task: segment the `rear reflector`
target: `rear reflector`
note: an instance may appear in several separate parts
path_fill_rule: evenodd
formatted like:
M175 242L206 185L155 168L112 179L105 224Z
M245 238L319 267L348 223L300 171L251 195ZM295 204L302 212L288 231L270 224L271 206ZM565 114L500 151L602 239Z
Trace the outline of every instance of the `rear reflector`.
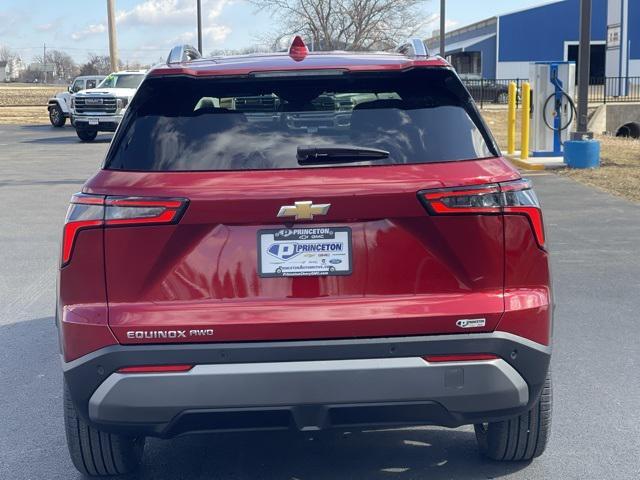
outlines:
M515 214L527 216L537 242L540 247L544 247L545 241L544 227L540 205L529 181L523 179L504 183L421 191L417 194L431 215L487 214Z
M106 227L138 225L157 225L177 223L185 210L188 200L179 198L164 199L160 198L128 197L114 197L79 193L72 196L63 231L61 265L65 266L71 259L74 245L78 232L84 229Z
M117 370L118 373L125 373L129 374L134 373L159 373L182 372L190 371L193 367L193 365L185 364L178 364L176 365L157 365L139 366L123 367Z
M432 363L445 362L457 362L480 361L495 360L500 358L496 355L492 354L457 354L453 355L432 355L421 357L428 362Z

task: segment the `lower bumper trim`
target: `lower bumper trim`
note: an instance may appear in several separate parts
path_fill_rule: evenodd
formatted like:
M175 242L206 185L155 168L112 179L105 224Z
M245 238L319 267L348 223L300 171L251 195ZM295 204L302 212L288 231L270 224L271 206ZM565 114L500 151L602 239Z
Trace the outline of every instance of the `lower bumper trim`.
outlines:
M65 379L78 413L87 421L101 430L158 436L169 436L196 430L263 428L283 428L287 425L304 430L354 424L434 424L452 427L507 418L527 411L538 399L549 365L551 348L512 334L495 332L477 334L306 341L163 345L109 346L62 365ZM120 367L179 363L196 365L190 372L151 374L118 374ZM493 353L501 359L472 362L427 363L421 357L432 355L474 353ZM258 416L264 420L255 425Z
M430 364L418 357L407 358L367 359L213 365L198 365L188 372L153 374L111 374L89 399L89 418L96 423L144 423L167 424L183 412L213 409L217 410L245 408L257 412L280 408L290 412L297 429L322 429L333 417L328 413L340 411L342 405L365 406L369 404L390 404L401 402L437 403L449 411L462 413L512 409L525 406L529 398L528 386L521 376L504 360L457 362ZM307 406L306 415L301 414L300 406Z

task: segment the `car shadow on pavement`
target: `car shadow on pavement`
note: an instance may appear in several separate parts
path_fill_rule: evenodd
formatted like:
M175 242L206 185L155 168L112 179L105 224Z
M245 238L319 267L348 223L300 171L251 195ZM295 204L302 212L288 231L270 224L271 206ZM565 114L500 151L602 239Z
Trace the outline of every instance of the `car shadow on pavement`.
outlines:
M51 132L49 131L66 132L74 132L74 128L68 121L64 126L60 127L55 127L49 124L35 124L19 125L18 127L23 130L42 131L46 131Z
M82 143L93 144L110 143L112 138L112 134L100 134L93 142L83 142L75 135L40 138L31 139L22 141L21 143L30 144L75 144Z
M54 127L50 125L22 125L17 128L27 131L33 134L42 133L43 138L30 138L22 141L21 143L32 144L48 144L53 145L82 143L76 135L73 126L68 124L63 127ZM96 143L109 143L114 135L108 132L104 132L99 134L97 138L92 142L86 142L87 144ZM56 133L56 137L51 135Z
M179 437L171 440L149 439L146 445L142 468L138 475L121 478L160 479L190 479L231 478L239 480L272 479L324 480L351 479L437 479L454 478L462 480L499 478L527 467L528 463L501 464L483 459L477 451L473 429L468 427L452 430L430 427L418 428L336 431L310 435L296 432L274 432L207 434ZM5 461L0 463L0 478L26 478L71 479L82 478L71 465L66 447L62 415L62 376L59 362L57 335L53 319L49 317L0 326L0 374L0 408L8 413L7 422L0 422L0 447Z

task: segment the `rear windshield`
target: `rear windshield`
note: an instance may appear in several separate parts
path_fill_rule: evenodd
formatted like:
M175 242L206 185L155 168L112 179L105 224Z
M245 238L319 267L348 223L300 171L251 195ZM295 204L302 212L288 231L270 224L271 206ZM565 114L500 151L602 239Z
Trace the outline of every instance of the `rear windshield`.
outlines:
M192 79L188 77L148 78L138 91L113 142L105 166L109 169L148 171L239 170L309 168L342 165L379 165L442 162L482 158L497 155L497 150L464 88L452 72L444 69L416 69L402 73L335 73L331 75ZM300 151L308 152L310 148L322 153L301 162ZM338 161L332 157L335 147L341 147L343 154ZM374 155L365 155L375 148ZM364 157L355 155L364 150Z
M113 74L108 76L99 84L99 88L137 88L145 77L141 74L123 74L115 75Z

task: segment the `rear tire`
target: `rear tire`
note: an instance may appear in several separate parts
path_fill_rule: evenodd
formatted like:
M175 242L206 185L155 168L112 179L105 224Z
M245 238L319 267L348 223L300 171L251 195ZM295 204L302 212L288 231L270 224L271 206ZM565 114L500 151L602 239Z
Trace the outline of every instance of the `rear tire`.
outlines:
M531 410L517 417L505 421L474 425L477 440L480 452L485 456L493 460L502 461L527 461L539 456L544 452L550 436L552 409L552 386L550 372L545 382L540 398Z
M49 108L49 115L50 123L55 127L60 127L64 126L66 122L66 118L61 108L57 105L54 105Z
M94 141L98 134L97 130L84 130L86 129L78 130L77 128L76 132L81 141L86 142Z
M90 426L78 416L76 409L71 400L69 391L65 381L64 388L64 414L65 428L68 447L72 462L78 471L85 475L99 477L127 474L133 472L139 468L144 448L145 437L136 438L102 432Z

